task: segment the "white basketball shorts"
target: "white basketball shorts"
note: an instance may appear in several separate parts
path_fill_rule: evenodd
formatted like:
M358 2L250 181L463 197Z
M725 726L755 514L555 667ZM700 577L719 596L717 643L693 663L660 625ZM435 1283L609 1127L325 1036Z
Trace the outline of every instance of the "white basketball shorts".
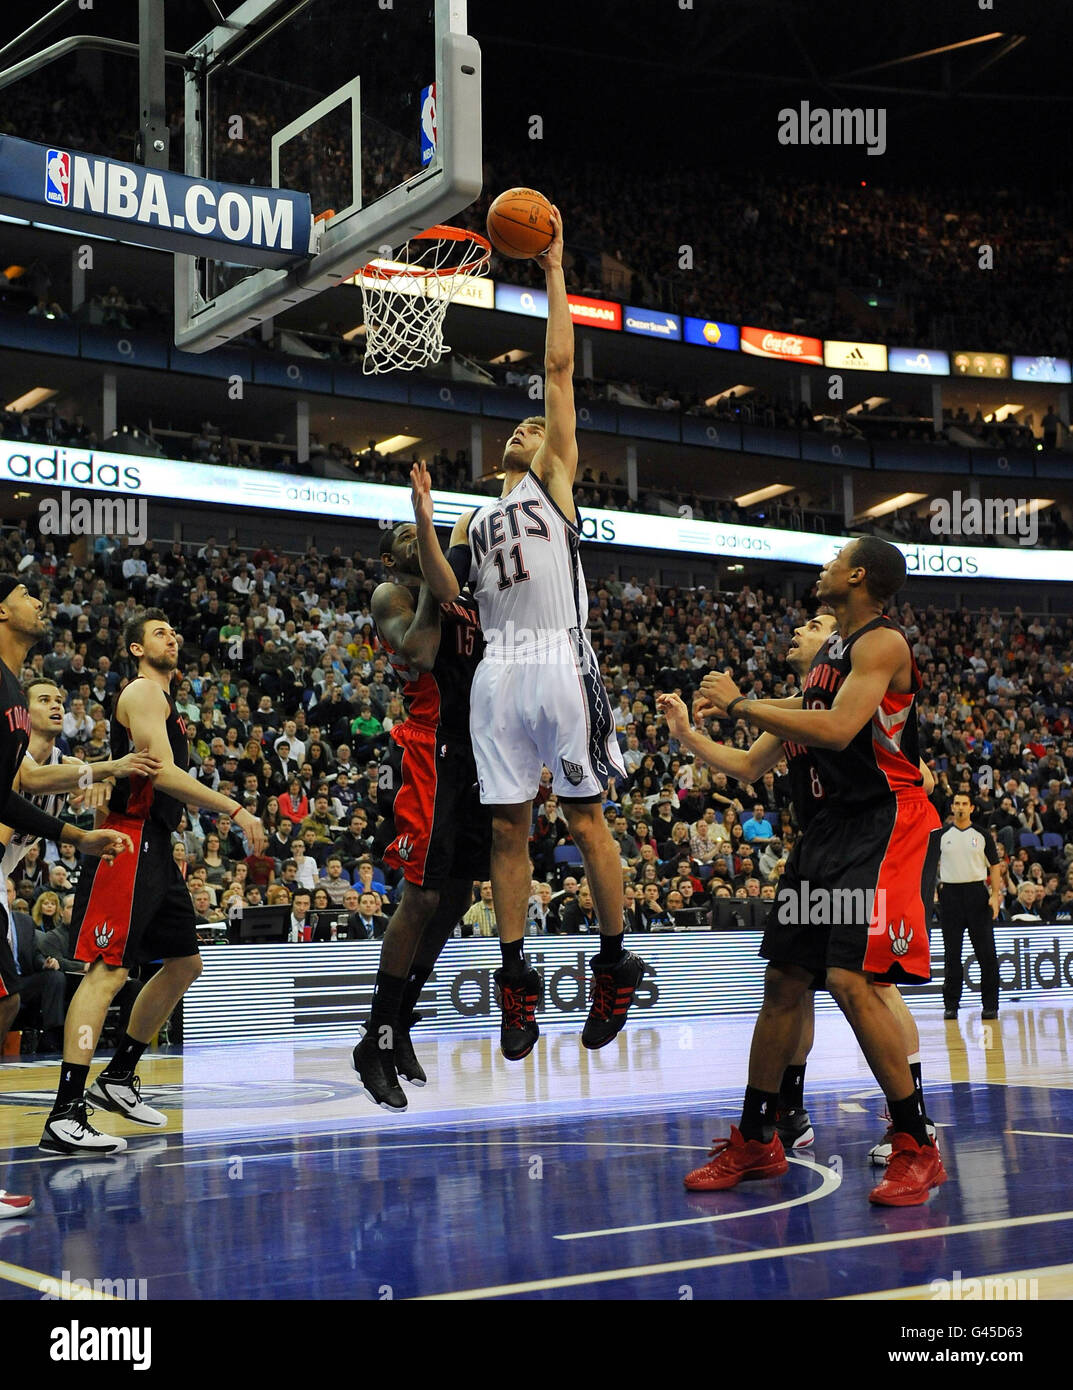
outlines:
M612 709L592 648L574 632L549 650L504 662L481 660L472 683L470 728L482 804L522 804L535 798L543 766L552 772L553 791L562 798L604 799L609 780L627 776L615 733Z

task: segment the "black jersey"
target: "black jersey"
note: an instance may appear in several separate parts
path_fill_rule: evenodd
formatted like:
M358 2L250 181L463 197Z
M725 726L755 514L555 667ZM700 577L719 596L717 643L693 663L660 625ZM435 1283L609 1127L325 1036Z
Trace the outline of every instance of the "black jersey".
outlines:
M12 790L29 743L31 727L27 703L16 677L4 663L0 660L0 822L23 834L58 840L63 830L63 823L36 806Z
M157 791L151 779L143 776L133 775L128 778L118 780L110 796L109 807L111 812L140 819L150 818L172 832L178 827L184 808L181 802L167 793ZM166 722L168 738L175 766L184 772L189 768L189 749L186 720L177 710L171 697L165 691L169 710ZM118 760L135 749L130 732L114 715L110 723L111 758Z
M784 741L783 748L787 760L790 785L791 804L798 829L804 831L824 804L825 791L810 748L794 742Z
M811 746L811 755L832 809L848 814L880 804L908 790L922 788L923 780L919 767L919 745L915 699L921 685L919 671L911 654L911 691L903 693L887 692L875 713L842 751ZM882 626L898 633L908 643L904 633L889 617L880 616L866 624L846 640L836 633L821 647L810 668L803 685L803 709L830 709L851 668L851 648L861 636Z
M408 723L415 727L469 737L470 691L475 670L483 654L484 646L476 604L465 595L440 605L441 636L435 661L430 672L418 672L408 667L403 659L378 632L379 639L395 673L401 683Z

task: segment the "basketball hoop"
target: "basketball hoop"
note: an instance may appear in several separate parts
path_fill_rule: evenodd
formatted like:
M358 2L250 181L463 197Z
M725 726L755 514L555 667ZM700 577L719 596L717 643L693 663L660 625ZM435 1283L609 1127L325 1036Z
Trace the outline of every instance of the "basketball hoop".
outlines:
M480 233L438 224L415 235L395 253L393 259L369 262L357 275L362 292L366 342L363 370L367 375L396 370L411 370L436 363L451 349L443 343L443 323L447 307L466 282L488 274L491 245Z

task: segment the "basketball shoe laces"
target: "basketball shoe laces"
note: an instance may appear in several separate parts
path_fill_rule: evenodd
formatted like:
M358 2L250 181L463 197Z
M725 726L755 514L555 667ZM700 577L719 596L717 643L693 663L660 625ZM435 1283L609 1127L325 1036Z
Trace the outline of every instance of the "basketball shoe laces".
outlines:
M501 986L503 1012L505 1025L511 1029L520 1029L525 1027L527 1020L527 1003L526 988L525 983L513 986L504 982Z
M612 1017L617 994L614 978L610 974L596 973L593 978L591 1000L591 1012L599 1017L603 1021L609 1021Z
M81 1132L75 1136L76 1140L89 1136L100 1134L90 1122L88 1116L95 1112L95 1107L83 1098L81 1101L73 1102L67 1115L58 1117L69 1119L77 1123L80 1127Z

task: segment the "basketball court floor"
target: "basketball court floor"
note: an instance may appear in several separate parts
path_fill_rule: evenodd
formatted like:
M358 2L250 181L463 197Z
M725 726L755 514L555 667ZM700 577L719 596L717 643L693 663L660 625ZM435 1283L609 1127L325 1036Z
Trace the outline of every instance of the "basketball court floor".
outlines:
M109 1115L104 1126L131 1141L124 1155L76 1162L35 1149L58 1069L47 1061L6 1062L0 1070L0 1113L8 1158L0 1184L37 1197L34 1217L0 1224L0 1298L86 1298L83 1280L102 1298L231 1300L328 1299L892 1299L1073 1297L1073 1003L1007 1005L996 1027L969 1011L950 1024L934 1008L918 1010L929 1112L937 1123L949 1181L922 1207L884 1210L866 1201L876 1178L866 1156L884 1130L882 1099L842 1018L821 1015L805 1085L817 1143L780 1179L704 1196L686 1193L681 1179L738 1116L752 1021L728 1017L629 1028L603 1053L585 1053L574 1029L548 1029L525 1063L507 1064L493 1037L414 1035L430 1079L401 1116L378 1110L362 1095L345 1045L206 1046L147 1057L141 1068L146 1097L170 1115L167 1130L149 1131Z

